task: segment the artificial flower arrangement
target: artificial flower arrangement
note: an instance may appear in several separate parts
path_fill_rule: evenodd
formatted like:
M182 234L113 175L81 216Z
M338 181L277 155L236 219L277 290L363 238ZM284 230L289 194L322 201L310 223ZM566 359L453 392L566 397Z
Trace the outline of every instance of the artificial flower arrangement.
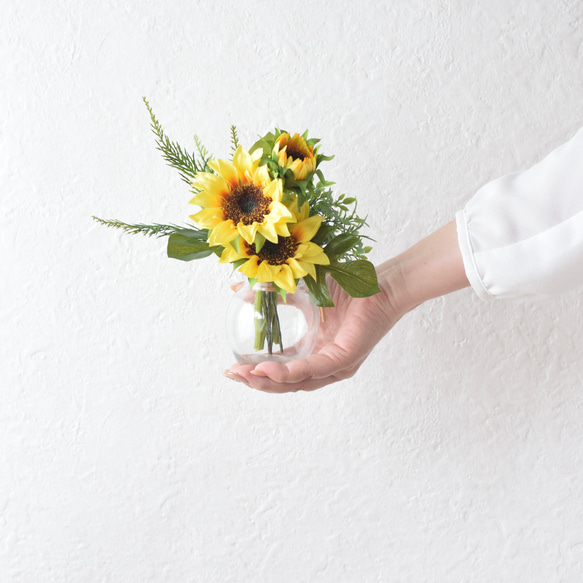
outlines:
M92 217L99 223L131 233L168 238L167 256L187 262L216 254L220 263L230 264L248 279L249 285L245 302L252 305L253 351L262 356L258 360L282 357L288 351L291 358L305 356L290 346L284 347L284 328L279 313L299 291L298 284L302 281L308 290L310 307L322 309L335 306L325 280L328 273L351 297L367 297L379 291L375 269L365 256L372 249L365 244L366 236L359 234L366 221L356 214L356 199L342 195L335 197L331 188L334 183L325 179L319 164L333 158L320 153L317 139L277 129L263 136L247 150L240 144L235 126L231 128L232 153L231 160L213 158L195 135L196 153L190 153L167 137L146 99L144 98L158 148L169 165L175 168L195 194L189 202L200 209L190 216L195 225L131 224ZM253 362L254 358L234 350L239 360ZM310 352L317 336L312 334Z

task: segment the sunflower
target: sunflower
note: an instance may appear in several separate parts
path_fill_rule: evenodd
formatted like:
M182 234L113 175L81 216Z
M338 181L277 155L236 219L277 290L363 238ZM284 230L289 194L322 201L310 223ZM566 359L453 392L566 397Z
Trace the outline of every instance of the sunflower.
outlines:
M219 261L223 263L231 263L243 259L247 260L238 268L240 272L250 279L255 279L259 282L273 282L282 289L290 293L295 293L297 279L310 275L315 281L316 277L315 265L327 265L331 262L320 246L310 241L318 231L324 217L317 215L309 216L309 205L306 201L299 211L297 205L297 199L289 206L297 222L289 225L290 236L279 236L277 242L266 241L257 252L255 244L251 244L241 241L239 252L230 245L226 246Z
M307 144L305 139L297 133L290 137L289 133L283 132L276 141L274 147L274 153L277 154L278 165L283 168L287 168L292 170L295 180L304 180L316 170L316 155L312 146Z
M281 201L283 192L281 179L270 179L267 166L259 166L260 153L251 155L239 145L231 162L220 159L209 161L209 165L215 173L199 172L193 184L198 192L189 202L203 208L191 217L200 227L210 230L208 241L211 246L225 246L240 235L248 244L254 243L256 234L260 233L266 240L276 244L279 236L290 237L287 223L295 221L294 216Z

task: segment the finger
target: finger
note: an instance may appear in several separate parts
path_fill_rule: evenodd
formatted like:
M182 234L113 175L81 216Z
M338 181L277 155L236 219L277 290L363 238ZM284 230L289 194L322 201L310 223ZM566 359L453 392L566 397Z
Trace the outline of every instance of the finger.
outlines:
M347 361L344 351L339 347L335 345L329 346L325 350L319 353L313 354L306 358L291 362L284 365L271 361L267 361L259 364L250 374L259 377L266 377L277 383L296 383L310 379L323 379L334 375L343 369L349 367L352 363Z

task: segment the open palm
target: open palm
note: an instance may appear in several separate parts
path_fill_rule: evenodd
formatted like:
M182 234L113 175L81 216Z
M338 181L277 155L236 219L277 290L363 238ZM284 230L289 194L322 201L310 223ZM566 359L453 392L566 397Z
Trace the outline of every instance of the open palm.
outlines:
M313 390L343 379L352 377L377 343L400 318L392 304L389 291L385 288L377 295L367 298L352 298L331 278L328 284L335 308L325 308L325 321L321 323L319 334L314 351L309 357L283 365L272 361L260 363L256 366L236 364L229 371L254 388L269 392L286 392L302 390Z

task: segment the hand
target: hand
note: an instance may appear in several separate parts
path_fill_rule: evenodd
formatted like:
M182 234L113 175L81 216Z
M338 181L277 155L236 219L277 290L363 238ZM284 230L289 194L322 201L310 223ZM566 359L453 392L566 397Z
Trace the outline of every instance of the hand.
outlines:
M368 298L351 298L334 280L329 279L328 284L335 306L325 309L325 321L321 322L319 334L313 354L306 358L283 365L272 361L263 362L255 366L236 364L224 373L228 378L245 383L254 388L268 392L280 393L303 390L313 390L343 379L353 376L374 347L400 318L391 301L387 286L383 286L380 293Z
M416 244L399 256L384 263L376 269L381 293L368 298L354 299L347 294L332 280L328 281L335 308L325 308L326 320L322 323L314 353L306 358L283 365L275 362L263 362L256 366L235 364L224 375L260 390L277 393L304 390L313 390L350 377L354 374L375 346L404 314L426 301L463 288L469 285L457 239L456 224L452 221Z

